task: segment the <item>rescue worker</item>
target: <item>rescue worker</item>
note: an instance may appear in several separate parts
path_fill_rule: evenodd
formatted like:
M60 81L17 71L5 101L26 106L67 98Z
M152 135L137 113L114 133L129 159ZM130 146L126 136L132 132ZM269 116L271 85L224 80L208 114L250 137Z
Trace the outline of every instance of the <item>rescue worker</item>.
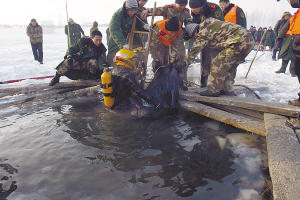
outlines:
M231 4L229 0L220 0L219 3L220 6L223 12L225 21L227 22L231 22L232 23L237 24L245 28L247 28L247 23L245 14L242 9L234 4Z
M184 57L182 54L178 53L180 45L183 43L183 39L181 36L182 34L181 23L178 18L175 16L170 19L162 20L155 23L153 27L154 31L150 45L150 52L152 57L155 64L155 70L157 70L160 66L167 65L169 64L167 63L175 63L183 59ZM169 48L171 48L171 50L169 53Z
M191 23L192 23L192 20L189 9L185 7L188 3L188 0L175 0L175 3L172 5L166 5L162 7L157 7L156 9L156 13L153 14L156 16L163 16L163 20L170 19L174 16L177 16L182 25L186 26ZM182 90L188 90L188 88L184 85L183 84L183 80L187 82L187 72L185 69L180 75L180 79L184 79L179 81L179 88ZM178 51L178 57L184 57L186 53L185 52L184 40L182 40L182 44L180 44ZM153 8L148 8L150 9L145 10L141 15L142 18L147 16L149 12L150 13L153 13ZM155 62L153 62L153 67L155 70ZM181 36L184 37L184 31L183 31Z
M79 79L100 79L104 68L103 65L106 64L106 49L102 42L102 33L99 31L93 31L91 38L82 38L69 48L66 53L64 57L65 60L60 63L56 68L56 74L49 84L49 86L53 86L57 83L59 83L59 79L62 75L66 75L69 79L70 78L74 80Z
M138 5L137 0L126 0L123 5L123 7L118 9L113 15L110 22L109 27L109 33L110 33L108 45L108 50L107 61L110 66L116 66L113 60L117 52L121 49L129 49L128 38L129 37L133 22L133 18L137 11L138 7ZM140 21L141 20L136 20L136 29L139 30L145 31L144 26L147 28L149 26L147 23L147 26ZM138 40L134 40L133 43L134 48L142 46L141 40L140 39Z
M216 4L208 2L205 0L190 0L189 5L191 9L192 10L191 15L193 18L193 23L195 23L199 24L207 18L211 17L224 21L224 18L223 13L220 7ZM221 51L211 49L207 47L205 47L201 53L201 88L206 87L207 87L207 83L209 72L210 74L211 63L212 59ZM195 40L196 39L192 38L188 41L189 45L190 50L192 46Z
M290 73L292 77L296 77L295 71L294 70L294 66L295 56L292 49L292 46L296 35L300 33L300 21L299 8L298 10L285 24L282 28L276 40L279 42L283 41L283 44L279 54L279 59L282 59L282 64L280 69L275 72L278 73L285 73L287 65L288 65L289 61L291 61L289 69Z
M283 17L282 15L281 20L278 20L274 28L274 32L276 37L277 37L280 31L284 25L289 19L292 16L290 12L284 12ZM273 51L272 59L275 61L276 61L276 56L278 50L279 52L282 46L282 41L280 42L276 42L275 40L275 43Z
M69 44L69 39L68 42L68 47L69 47L79 40L81 37L81 32L84 38L85 36L84 32L83 30L79 24L75 23L73 19L71 18L70 17L68 24L69 22L69 31L68 30L68 25L65 26L65 33L68 37L68 33L70 31L70 43L72 44Z
M206 91L200 93L201 96L217 97L220 95L227 95L234 96L234 81L236 74L237 66L241 63L254 47L254 40L251 33L241 26L231 23L225 22L212 18L208 18L199 25L197 24L192 24L187 26L187 31L191 37L195 37L196 40L191 50L184 59L184 61L175 67L180 70L183 67L188 67L205 46L214 49L223 49L212 61L212 67L210 72L209 83Z

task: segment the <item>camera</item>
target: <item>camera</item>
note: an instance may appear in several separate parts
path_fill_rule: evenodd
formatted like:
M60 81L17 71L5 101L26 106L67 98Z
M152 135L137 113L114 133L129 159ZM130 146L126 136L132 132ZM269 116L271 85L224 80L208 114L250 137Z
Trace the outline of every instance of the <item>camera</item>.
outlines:
M300 8L300 0L287 0L293 8ZM279 1L281 0L276 0Z

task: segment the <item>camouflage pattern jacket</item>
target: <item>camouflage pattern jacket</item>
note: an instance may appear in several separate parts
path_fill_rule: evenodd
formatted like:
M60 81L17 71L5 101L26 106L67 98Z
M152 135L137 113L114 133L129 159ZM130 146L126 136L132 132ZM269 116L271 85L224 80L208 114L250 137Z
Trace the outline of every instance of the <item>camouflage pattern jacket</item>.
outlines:
M41 26L36 23L36 26L32 26L31 23L30 23L27 28L27 35L28 35L30 39L30 43L42 43L43 41L43 31Z
M93 58L97 60L98 62L99 70L103 70L103 64L106 64L106 49L103 43L98 47L96 46L90 38L82 38L79 40L70 47L67 51L64 57L66 59L68 55L71 55L73 59L79 62L85 62L90 59Z
M150 51L153 59L156 60L156 59L161 60L165 60L164 55L169 54L169 47L162 44L160 40L160 35L159 35L161 30L156 26L153 27L153 29L157 32L153 32L152 39L150 45ZM179 51L183 48L180 46L183 46L183 37L181 37L184 31L180 30L180 36L178 36L175 39L170 47L171 49L171 55L169 55L170 59L171 60L169 61L174 63L176 60L176 59L181 52Z
M179 20L183 24L186 26L187 25L193 22L192 21L192 20L189 9L187 8L186 7L183 11L179 11L175 6L175 4L173 5L168 5L161 7L157 7L156 9L155 16L163 16L163 19L169 19L173 17L173 16L177 16ZM149 13L153 13L153 8L150 8L149 11Z
M202 22L199 26L199 33L194 37L196 41L195 42L190 52L185 58L187 62L187 67L192 63L195 58L202 50L206 46L212 49L222 50L223 49L229 47L233 45L240 45L246 35L250 34L253 40L251 33L244 28L242 26L227 22L225 22L212 18L208 18Z
M193 19L193 23L195 23L199 24L206 19L210 17L212 17L222 21L224 21L224 19L223 12L219 6L219 5L212 3L208 2L208 6L210 6L206 8L201 12L197 15L196 15L192 12L191 11L191 15Z

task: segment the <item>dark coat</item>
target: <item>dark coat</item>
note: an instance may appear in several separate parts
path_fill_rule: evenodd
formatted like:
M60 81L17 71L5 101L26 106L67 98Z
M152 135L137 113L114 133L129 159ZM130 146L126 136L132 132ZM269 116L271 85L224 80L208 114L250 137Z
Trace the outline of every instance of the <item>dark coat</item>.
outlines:
M277 37L280 31L284 25L287 21L288 20L280 19L282 20L278 20L274 28L274 32L276 36Z
M80 25L75 23L74 24L70 24L69 22L70 36L70 40L72 46L75 42L77 42L81 37L81 32L83 36L84 35L85 35L83 30ZM65 34L68 35L68 27L66 24L65 29ZM68 41L68 46L69 44L69 39Z
M262 37L262 41L265 47L266 46L272 46L273 42L275 41L275 37L276 37L273 30L267 30L263 38Z
M247 23L246 16L242 9L239 7L238 7L236 12L238 13L236 13L237 19L237 24L245 28L247 28ZM225 10L223 14L224 14L225 17L226 15L230 10L231 8L235 6L236 5L231 3Z
M281 38L279 39L283 40L283 44L281 50L280 49L279 59L295 61L295 55L294 55L292 47L294 42L295 36L296 35L287 35L286 37L286 33L289 29L289 24L290 26L289 19L282 28L277 38Z
M300 57L300 35L297 35L295 38L294 42L292 47L294 55L298 57Z
M264 32L262 30L258 30L258 32L257 30L254 36L255 42L261 41L262 37Z

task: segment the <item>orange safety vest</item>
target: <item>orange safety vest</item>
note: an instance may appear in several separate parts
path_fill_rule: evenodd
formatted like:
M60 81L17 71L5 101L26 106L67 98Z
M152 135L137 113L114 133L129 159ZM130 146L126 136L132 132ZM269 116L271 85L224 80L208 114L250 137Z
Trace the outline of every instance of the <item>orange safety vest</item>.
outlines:
M290 18L289 23L289 29L286 33L286 35L300 34L300 15L297 14L300 13L300 9L298 9L296 13Z
M177 36L180 36L180 27L177 33L172 37L168 32L165 27L165 24L170 20L168 19L166 20L162 20L155 23L156 26L161 30L158 34L158 35L160 38L160 42L166 46L170 46L173 42ZM179 20L179 25L181 28L181 23Z
M236 5L237 6L233 6L228 12L224 18L224 19L226 22L230 22L236 24L237 24L237 10L238 6Z

